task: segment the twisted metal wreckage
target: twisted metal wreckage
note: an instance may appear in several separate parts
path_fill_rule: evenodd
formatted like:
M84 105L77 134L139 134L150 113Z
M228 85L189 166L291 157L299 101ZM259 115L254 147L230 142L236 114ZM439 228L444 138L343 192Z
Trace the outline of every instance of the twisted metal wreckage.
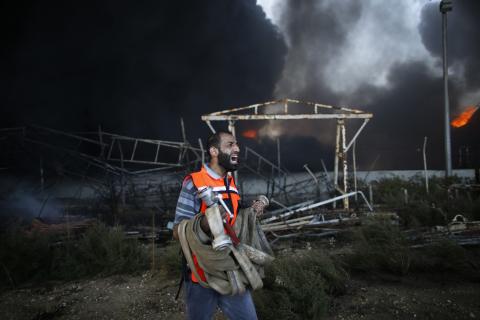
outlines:
M342 231L341 227L359 223L362 215L359 209L369 215L373 212L373 208L362 192L356 189L355 141L373 115L360 110L289 99L279 100L216 112L201 116L203 120L214 133L213 121L226 121L230 132L235 135L235 121L258 120L335 120L336 131L333 178L328 173L322 160L323 172L314 173L305 164L306 178L291 173L280 165L279 153L276 164L249 147L243 148L243 158L238 185L245 195L243 200L248 199L249 183L264 184L265 193L278 208L265 214L260 222L264 231L275 241L295 237L324 237L334 235ZM205 151L202 140L198 138L198 146L194 146L187 139L182 119L181 122L182 141L171 141L135 138L106 132L100 128L95 132L70 133L37 126L0 129L0 142L4 159L19 150L49 150L61 158L63 163L54 162L55 170L63 175L79 178L97 190L107 187L107 192L116 192L121 206L132 204L138 207L153 208L165 213L173 211L182 179L186 173L198 168L205 160ZM347 120L362 120L351 139L347 142L346 129ZM44 177L44 167L47 161L40 160L40 192L48 191ZM349 167L347 154L352 150L353 186L348 185ZM350 208L352 198L359 199L366 205L360 207L357 201L355 211ZM377 213L391 219L397 219L395 213ZM244 173L254 177L251 181ZM319 194L321 187L325 192Z
M305 182L312 184L312 180L317 187L324 182L326 190L336 196L320 201L312 200L312 194L310 194L310 200L287 206L274 199L280 195L273 195L271 201L282 208L268 213L261 221L263 230L274 236L275 240L298 236L328 236L337 233L337 229L326 229L329 227L358 222L358 217L350 208L350 198L360 196L365 203L370 213L373 209L362 192L356 189L355 148L355 143L358 137L368 122L374 115L357 109L343 107L339 107L290 99L284 99L211 113L202 117L212 132L216 132L211 121L227 121L229 130L234 136L236 135L235 126L235 121L266 120L336 120L336 136L333 181L329 180L328 173L322 160L324 172L316 175L305 164L304 168L312 178L305 181L296 181L292 184L287 184L287 171L281 168L279 159L277 166L270 162L272 172L277 172L279 176L277 179L272 179L272 184L277 186L285 201L289 200L288 195L296 193L300 189L305 187ZM350 191L348 183L348 160L347 153L353 145L353 155L354 191ZM346 120L364 120L355 132L351 140L347 142L346 131ZM343 209L318 212L320 208L330 204L335 208L339 201L343 201ZM341 165L341 175L338 169Z
M363 216L375 215L390 220L394 223L398 223L399 217L393 212L374 212L373 208L363 193L357 189L356 162L355 150L356 140L373 115L357 109L327 105L290 99L279 100L221 111L201 116L213 133L215 131L212 121L227 121L230 132L235 136L235 122L251 120L336 120L336 133L333 180L332 182L322 160L323 172L315 174L305 165L304 167L312 179L287 184L288 171L280 167L280 157L278 156L277 166L270 162L272 174L278 173L277 179L272 179L272 186L278 186L278 191L275 195L272 191L270 201L277 204L281 208L265 214L260 222L263 230L274 238L271 243L283 239L297 237L331 237L342 231L341 227L358 224ZM462 216L457 216L445 227L441 227L437 230L410 234L411 239L421 243L413 246L427 245L447 238L456 242L461 245L480 245L480 222L469 222ZM297 203L290 201L288 196L299 192L302 188L306 188L305 182L312 184L312 180L318 187L322 182L331 197L326 199L320 199L314 196L315 192L310 192L307 201ZM346 120L362 120L361 124L354 133L349 142L346 136ZM347 154L352 148L353 188L348 185L349 171L348 158ZM356 211L350 209L350 198L363 200L364 206L360 206L356 200ZM277 200L283 194L283 198L290 206L285 205ZM343 202L343 208L337 209L337 205L339 201ZM332 209L326 209L326 205L331 205Z

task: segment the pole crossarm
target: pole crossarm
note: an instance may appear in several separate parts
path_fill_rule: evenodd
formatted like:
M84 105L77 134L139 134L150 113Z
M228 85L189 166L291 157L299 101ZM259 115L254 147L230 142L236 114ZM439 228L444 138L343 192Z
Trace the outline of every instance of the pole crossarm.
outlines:
M208 121L245 120L291 120L314 119L364 119L373 117L367 114L294 114L296 115L288 114L266 114L264 115L205 115L201 117L203 121Z

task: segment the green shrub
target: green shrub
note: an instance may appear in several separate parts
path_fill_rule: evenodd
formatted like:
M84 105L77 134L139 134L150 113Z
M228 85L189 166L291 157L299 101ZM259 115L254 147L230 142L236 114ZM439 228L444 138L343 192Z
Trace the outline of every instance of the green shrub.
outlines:
M385 204L390 207L396 208L404 205L405 201L404 192L405 188L408 192L409 201L414 201L417 197L422 195L425 193L423 184L418 177L414 177L408 180L405 180L398 177L391 178L383 178L372 183L375 203Z
M353 231L352 236L353 243L351 252L344 256L344 262L349 270L367 272L384 272L399 276L414 273L428 273L432 275L447 273L455 274L457 278L472 279L480 279L480 274L478 266L478 256L470 256L468 251L454 242L447 239L437 243L433 243L417 249L411 249L410 243L399 229L388 224L372 223Z
M127 273L143 270L147 267L148 261L145 248L134 239L126 239L121 228L110 228L100 224L90 228L78 239L62 239L56 236L37 234L27 234L22 230L14 228L0 235L0 286L12 286L31 281L35 282L56 279L72 279L99 274L109 275L119 273Z
M330 300L330 296L344 292L347 275L337 262L321 251L313 250L304 255L278 258L266 271L266 276L263 289L253 294L260 319L320 319L327 313Z
M164 270L169 276L179 278L181 274L182 266L182 256L181 249L180 245L178 241L172 241L164 248L163 248L162 252L159 257L160 263L160 268Z
M469 217L470 216L472 220L479 221L480 221L480 197L472 201L470 211Z
M18 228L13 227L0 235L0 286L14 286L29 280L33 280L47 277L50 271L52 263L53 255L49 245L51 238L45 235L39 234L28 235Z
M397 213L401 219L402 226L406 228L414 228L426 226L446 225L448 221L447 222L447 217L443 210L439 208L433 207L424 201L417 201L402 206L398 208Z
M456 276L467 278L478 277L478 271L472 265L465 249L454 242L449 240L446 240L412 251L412 270L419 272L438 273L443 273L447 272L456 274Z
M476 198L472 197L470 194L466 193L461 195L457 198L451 199L448 204L448 220L450 221L455 215L460 214L464 216L471 221L480 221L480 197L477 196Z
M145 269L148 264L147 254L145 248L135 239L126 239L122 229L119 227L108 227L102 224L98 224L93 227L88 229L86 233L82 235L78 241L72 242L67 242L65 246L56 249L55 257L57 258L55 266L61 278L75 278L90 275L100 274L107 275L122 273L129 273Z
M355 230L352 235L353 245L351 253L344 258L347 265L351 270L364 271L375 271L373 270L383 271L399 275L404 275L409 271L411 260L409 247L405 238L398 228L389 224L382 224L377 222L373 222Z
M447 179L434 177L429 180L429 194L425 189L425 182L423 176L418 175L406 180L397 177L389 178L383 178L377 181L372 182L374 203L378 205L380 204L391 210L395 210L402 219L402 225L407 228L440 225L446 225L456 214L461 214L471 220L480 220L480 198L478 192L471 190L456 190L459 192L448 191L452 184L457 184L461 182L461 178L455 177ZM360 184L360 188L368 193L368 187L364 184ZM408 201L406 204L404 190L408 191Z

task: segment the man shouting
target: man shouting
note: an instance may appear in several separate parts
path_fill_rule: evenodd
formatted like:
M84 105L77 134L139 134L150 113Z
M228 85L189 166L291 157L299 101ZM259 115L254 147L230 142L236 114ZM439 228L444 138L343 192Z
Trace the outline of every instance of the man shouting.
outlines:
M178 226L181 221L192 218L199 213L203 214L200 221L200 227L207 234L211 233L208 222L204 214L207 206L198 196L198 191L210 187L221 196L232 215L224 214L224 223L234 227L239 211L240 196L231 173L235 171L239 164L240 148L234 136L226 132L217 132L208 139L207 148L210 159L209 163L204 165L200 171L192 173L184 179L176 209L175 217L174 238L178 240ZM184 263L183 271L187 312L188 319L212 319L215 312L217 305L229 319L257 319L255 308L251 296L250 290L234 295L223 295L211 288L206 288L198 283L206 281L205 274L194 255L193 257L195 273ZM262 213L265 204L260 201L255 201L252 207L256 214Z

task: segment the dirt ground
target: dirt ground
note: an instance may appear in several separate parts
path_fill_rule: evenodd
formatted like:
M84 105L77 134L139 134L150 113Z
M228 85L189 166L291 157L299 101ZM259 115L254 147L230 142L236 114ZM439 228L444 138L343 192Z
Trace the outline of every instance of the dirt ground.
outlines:
M347 294L334 299L333 305L330 311L331 315L326 318L334 320L347 319L433 319L437 320L448 319L480 319L480 283L457 282L452 279L437 280L409 277L401 279L379 279L375 280L351 279L348 284Z
M178 279L172 279L158 273L154 275L148 272L137 276L116 276L63 283L50 283L42 286L5 291L0 294L0 319L130 319L185 319L185 314L183 300L175 301L174 297L178 287ZM346 294L335 298L326 319L336 320L347 319L474 319L480 318L480 284L443 279L436 280L412 277L399 279L363 279L357 276L349 280ZM225 319L219 312L215 319Z
M1 319L149 319L184 319L184 306L181 301L176 302L174 298L178 287L178 279L168 279L160 275L152 276L149 272L142 275L134 276L119 275L103 278L65 283L51 283L45 286L32 288L21 289L5 292L0 295L0 307Z

